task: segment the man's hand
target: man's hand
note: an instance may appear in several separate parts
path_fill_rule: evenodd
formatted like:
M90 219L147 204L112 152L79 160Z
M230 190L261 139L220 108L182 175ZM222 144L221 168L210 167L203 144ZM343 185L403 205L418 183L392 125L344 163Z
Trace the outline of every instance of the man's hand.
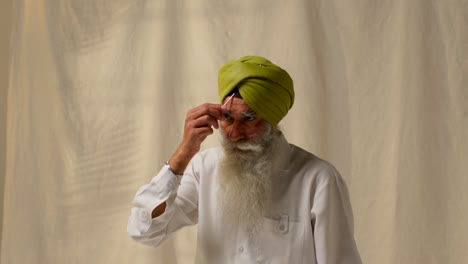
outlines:
M173 172L180 175L184 172L186 167L192 158L200 149L201 144L207 137L213 133L213 128L218 129L219 125L218 120L224 120L222 105L206 103L188 111L186 116L183 139L176 152L170 159L169 164Z

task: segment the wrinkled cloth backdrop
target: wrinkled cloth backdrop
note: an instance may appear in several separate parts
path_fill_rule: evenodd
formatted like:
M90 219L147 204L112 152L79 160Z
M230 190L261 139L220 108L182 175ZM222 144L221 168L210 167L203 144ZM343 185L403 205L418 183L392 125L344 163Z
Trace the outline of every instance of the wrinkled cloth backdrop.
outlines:
M7 106L2 106L2 135L6 134L6 151L1 150L5 173L1 183L3 196L1 263L114 263L193 263L196 243L196 227L186 228L161 248L151 249L133 242L125 232L131 203L136 190L151 179L175 150L181 138L186 110L205 102L217 102L217 71L227 60L253 54L264 56L287 69L295 81L296 103L281 125L289 141L302 147L335 164L348 184L355 217L355 235L364 263L468 263L468 209L468 161L468 90L468 1L404 0L380 1L371 0L213 1L53 0L11 1L11 35L1 37L10 44L9 61L9 73L2 75L2 95L8 95ZM203 144L203 148L216 146L219 136L212 136Z

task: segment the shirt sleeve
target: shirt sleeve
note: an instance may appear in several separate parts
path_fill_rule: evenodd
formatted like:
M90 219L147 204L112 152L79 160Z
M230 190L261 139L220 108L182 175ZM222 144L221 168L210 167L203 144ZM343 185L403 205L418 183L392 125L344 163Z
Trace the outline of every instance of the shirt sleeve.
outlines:
M315 185L316 187L311 211L312 217L312 227L314 234L316 256L318 264L361 264L362 262L354 239L353 220L352 210L346 185L337 170L330 166L330 168L322 172L317 176Z
M184 175L175 175L166 164L160 171L151 181L140 188L137 192L132 203L131 212L127 227L127 231L132 238L138 242L152 247L156 247L162 244L170 238L174 232L185 226L197 224L198 218L198 202L197 181L190 172L192 167L189 165ZM152 218L152 212L156 207L165 202L167 203L165 210L159 217Z

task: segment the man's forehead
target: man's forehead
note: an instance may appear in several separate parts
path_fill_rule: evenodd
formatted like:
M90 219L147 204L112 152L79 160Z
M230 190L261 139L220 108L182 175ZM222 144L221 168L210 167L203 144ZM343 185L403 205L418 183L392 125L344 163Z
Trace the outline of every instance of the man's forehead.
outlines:
M244 100L240 98L234 97L228 104L226 107L226 110L230 111L241 112L253 112L253 111L247 104Z

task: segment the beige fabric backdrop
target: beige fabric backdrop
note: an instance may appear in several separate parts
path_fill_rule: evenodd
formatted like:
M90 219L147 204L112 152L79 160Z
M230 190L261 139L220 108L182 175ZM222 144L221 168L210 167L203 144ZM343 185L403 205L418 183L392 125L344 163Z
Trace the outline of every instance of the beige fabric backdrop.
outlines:
M11 45L6 128L7 134L6 169L3 204L1 263L114 263L193 263L196 243L196 227L184 229L161 248L151 249L133 242L125 232L131 201L138 187L149 181L176 148L181 137L185 111L204 102L217 102L217 71L227 60L255 54L265 56L289 71L294 80L297 97L293 108L282 124L288 140L330 161L340 170L348 184L354 212L357 243L365 263L468 263L468 174L468 88L468 1L462 0L359 0L222 1L196 0L137 1L131 0L17 0L12 9ZM216 146L218 138L214 135L204 143L203 148Z

